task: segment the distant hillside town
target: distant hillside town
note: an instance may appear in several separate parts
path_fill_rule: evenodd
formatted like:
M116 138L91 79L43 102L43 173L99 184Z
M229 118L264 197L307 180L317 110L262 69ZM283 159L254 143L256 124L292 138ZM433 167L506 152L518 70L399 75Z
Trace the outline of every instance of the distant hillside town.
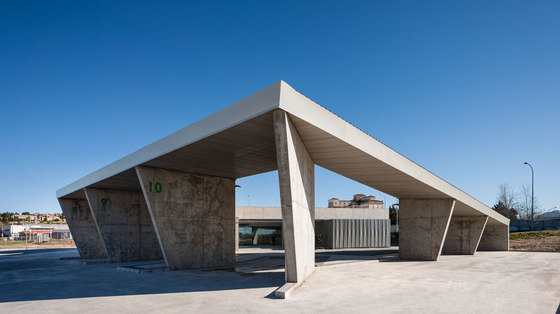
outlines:
M383 208L384 204L383 201L376 200L375 196L371 195L367 196L364 194L355 194L352 200L341 200L337 198L332 198L328 200L328 207L331 208Z
M38 224L66 224L66 219L62 213L49 214L51 213L34 213L24 212L21 214L17 213L5 212L0 214L1 218L0 221L3 225L10 224L27 224L31 223Z

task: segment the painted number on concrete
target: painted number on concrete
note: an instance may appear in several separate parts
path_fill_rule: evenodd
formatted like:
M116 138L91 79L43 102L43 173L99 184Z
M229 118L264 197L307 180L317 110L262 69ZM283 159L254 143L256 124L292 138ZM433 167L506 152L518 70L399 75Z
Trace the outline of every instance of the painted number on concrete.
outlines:
M108 201L106 198L102 198L101 201L103 205L106 205Z
M158 193L160 193L162 190L162 184L158 182L157 181L154 185L151 180L150 182L149 180L149 192L153 192L154 191Z
M72 208L72 212L75 213L77 213L78 210L76 206L73 206Z

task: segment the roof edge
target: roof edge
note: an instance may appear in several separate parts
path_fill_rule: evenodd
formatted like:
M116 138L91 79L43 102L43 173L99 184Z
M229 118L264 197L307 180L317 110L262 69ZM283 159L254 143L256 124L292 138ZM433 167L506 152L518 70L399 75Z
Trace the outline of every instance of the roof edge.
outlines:
M299 92L285 82L281 81L280 102L280 108L288 113L308 122L328 133L365 152L406 174L417 179L447 195L480 212L501 223L509 225L509 219L495 212L489 207L443 179L409 159L355 126ZM366 141L372 144L372 148L357 144L361 141ZM345 123L342 124L332 123L337 120Z

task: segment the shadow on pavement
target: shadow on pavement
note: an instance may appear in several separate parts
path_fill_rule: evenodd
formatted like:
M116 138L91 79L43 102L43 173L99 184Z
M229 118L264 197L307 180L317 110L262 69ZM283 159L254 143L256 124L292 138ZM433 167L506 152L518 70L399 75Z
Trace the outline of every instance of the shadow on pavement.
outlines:
M138 274L116 270L117 267L126 263L84 265L80 260L69 259L60 261L60 257L68 257L76 254L76 249L36 249L27 251L21 250L0 251L0 282L11 289L4 289L0 296L0 302L7 302L99 297L131 295L142 295L210 291L261 288L271 288L275 289L284 283L284 272L245 275L234 272L222 271L215 271L209 272L194 270Z
M77 255L76 249L68 248L55 248L51 249L17 250L0 250L0 282L12 288L4 290L0 295L0 302L81 298L132 295L143 295L261 288L272 288L263 297L274 298L274 290L284 284L284 252L274 248L255 252L238 254L236 267L228 267L197 270L149 273L140 274L121 271L116 268L130 263L84 264L82 260L69 258ZM348 250L328 251L320 250L316 252L316 265L321 266L330 263L348 263L366 260L385 259L395 256L399 251L394 249Z

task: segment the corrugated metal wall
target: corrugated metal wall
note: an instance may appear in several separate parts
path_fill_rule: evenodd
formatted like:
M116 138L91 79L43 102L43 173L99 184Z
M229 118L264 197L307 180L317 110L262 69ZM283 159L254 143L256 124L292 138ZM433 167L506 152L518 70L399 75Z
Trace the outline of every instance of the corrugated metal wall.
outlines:
M367 248L390 247L390 219L335 219L329 220L316 221L316 235L322 234L324 238L324 246L332 248Z

